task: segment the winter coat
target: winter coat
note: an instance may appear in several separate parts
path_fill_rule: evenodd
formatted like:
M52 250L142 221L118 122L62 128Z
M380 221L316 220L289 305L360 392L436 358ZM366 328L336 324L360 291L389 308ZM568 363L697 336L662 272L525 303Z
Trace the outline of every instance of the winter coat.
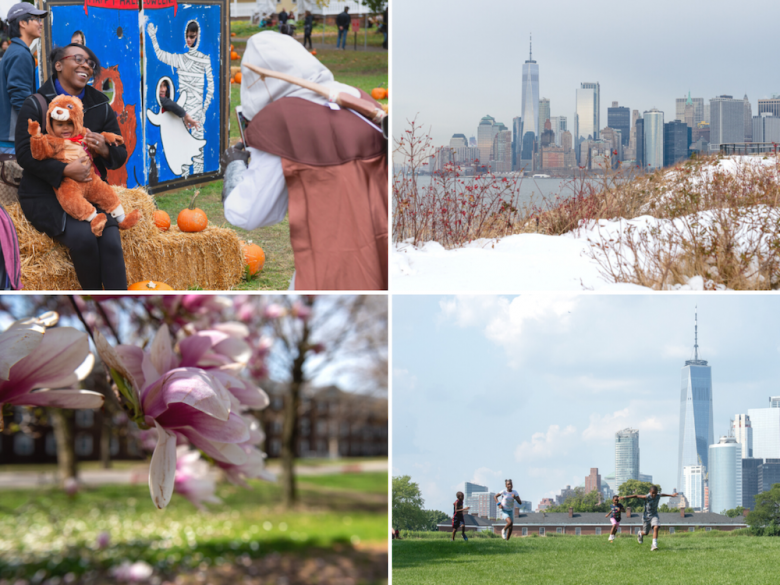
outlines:
M14 130L17 116L26 98L35 92L35 62L28 46L19 38L14 38L0 61L0 141L14 141Z

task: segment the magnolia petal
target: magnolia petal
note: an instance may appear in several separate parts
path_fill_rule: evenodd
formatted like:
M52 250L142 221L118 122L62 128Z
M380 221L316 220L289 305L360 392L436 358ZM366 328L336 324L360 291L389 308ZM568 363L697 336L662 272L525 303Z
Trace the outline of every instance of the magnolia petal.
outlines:
M179 342L179 349L182 358L181 367L192 367L196 366L201 358L212 346L212 341L209 337L196 334L188 337Z
M157 445L152 456L149 471L149 487L152 500L159 510L165 508L170 501L174 488L176 469L176 435L167 431L155 421L158 437Z
M177 362L175 354L173 352L173 347L170 334L167 325L163 324L157 332L148 351L152 364L157 371L158 377L168 371L177 367ZM147 378L148 381L155 378Z
M46 323L52 320L43 318L52 315L56 316L56 313L47 313L39 318L32 318L16 321L9 326L7 330L0 335L0 380L8 380L12 366L34 351L42 341L46 328Z
M218 331L225 333L231 337L242 339L245 339L249 337L250 333L248 326L240 322L232 321L214 325L213 328Z
M230 394L218 380L205 371L195 368L178 368L168 372L145 389L143 397L143 406L145 414L156 418L164 412L172 403L183 403L220 420L226 421L230 413Z
M191 406L179 403L174 403L163 413L154 420L167 429L180 429L184 427L189 427L207 439L227 443L242 443L250 440L250 430L243 418L235 413L230 413L228 420L223 421L195 409Z
M216 460L226 463L236 465L241 465L248 460L248 455L240 445L233 443L223 443L216 441L210 441L192 429L188 428L183 428L176 431L185 436L195 448L199 449L209 456Z
M85 390L74 389L54 390L44 389L21 395L15 400L10 402L18 405L35 406L44 406L73 409L97 409L102 407L104 402L104 397L101 393Z
M8 381L4 386L4 394L8 397L12 398L36 388L69 385L78 381L74 373L89 353L88 335L69 326L47 330L35 351L18 362L11 368Z
M122 361L125 367L131 374L137 383L139 388L143 388L146 384L146 378L145 378L142 365L144 357L144 351L139 347L128 345L120 345L116 347L116 353Z
M235 362L245 365L249 360L252 354L252 348L244 340L230 337L214 346L213 351L219 354L226 356Z
M261 427L260 421L253 416L246 414L241 414L242 417L249 430L249 438L248 443L255 445L262 443L265 439L265 435Z
M241 404L246 407L257 410L261 410L265 408L270 404L270 400L267 394L260 388L245 380L239 378L224 371L211 371L209 372L222 383L232 395L236 397Z
M118 353L108 342L98 329L94 333L94 339L97 352L103 362L129 382L136 395L138 395L139 391L138 381L133 374L131 370L127 367Z

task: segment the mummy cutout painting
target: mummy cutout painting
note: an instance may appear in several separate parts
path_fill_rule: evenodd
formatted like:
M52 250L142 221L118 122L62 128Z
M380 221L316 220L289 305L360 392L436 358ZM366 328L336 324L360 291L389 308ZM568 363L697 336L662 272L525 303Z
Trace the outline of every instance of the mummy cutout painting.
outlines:
M204 173L204 163L203 146L207 143L204 139L204 126L206 119L206 113L214 97L214 82L210 57L198 50L202 30L196 19L187 21L185 29L185 37L186 53L172 53L161 50L157 38L157 25L148 23L147 29L157 59L175 69L179 79L179 104L196 123L188 133L180 118L166 112L159 115L174 116L176 123L184 129L185 133L200 141L199 152L192 158L192 174ZM189 175L189 164L174 165L168 158L172 155L178 157L176 151L181 148L178 142L174 145L165 136L162 123L156 124L150 116L150 110L147 109L147 116L152 123L160 126L162 145L171 170L174 174L185 177ZM171 123L170 128L175 127ZM175 147L169 148L169 144Z
M174 101L172 90L173 84L170 78L164 77L158 81L156 91L159 114L148 108L145 114L152 125L160 127L160 133L164 155L171 172L178 176L188 176L189 168L200 157L200 168L202 173L203 157L203 148L207 142L203 138L202 124L197 122L186 109L186 91L181 92L178 99ZM188 132L187 125L192 126L192 133ZM198 130L201 137L195 136Z

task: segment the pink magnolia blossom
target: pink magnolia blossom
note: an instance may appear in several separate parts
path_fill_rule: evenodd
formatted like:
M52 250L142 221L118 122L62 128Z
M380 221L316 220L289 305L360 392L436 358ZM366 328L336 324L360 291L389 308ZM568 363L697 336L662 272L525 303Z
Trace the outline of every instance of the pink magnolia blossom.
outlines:
M286 314L286 310L282 306L277 303L269 303L264 307L263 312L263 316L267 319L272 320L280 318Z
M48 329L56 324L59 318L57 313L49 312L39 317L14 322L0 337L0 410L3 403L31 406L49 406L76 409L94 409L103 406L104 397L100 393L70 388L89 374L94 363L94 356L90 353L87 335L73 328L67 327ZM63 390L50 390L50 388L67 388Z
M111 574L117 581L134 583L148 580L153 574L153 568L147 563L143 561L138 561L134 563L127 561L123 561L122 564L111 569Z
M210 476L208 464L202 459L199 452L191 450L186 446L178 446L177 450L176 469L174 491L184 496L201 511L205 510L204 502L219 504L223 502L215 495L216 489L216 482L214 477Z
M240 413L242 405L221 380L225 380L238 395L249 389L223 369L234 365L236 359L246 353L244 348L235 344L235 339L214 330L187 338L180 343L181 360L175 353L167 326L162 325L146 352L138 347L123 345L113 348L98 331L95 338L98 353L111 370L120 392L127 402L133 419L142 428L156 428L157 442L150 463L149 484L152 500L158 508L164 508L170 500L174 489L177 457L177 438L185 437L190 444L216 461L231 465L243 465L250 458L241 444L250 441L250 429Z
M110 535L107 531L102 531L97 535L96 542L97 548L102 550L107 548L110 543Z
M312 313L312 309L299 300L296 300L292 306L292 312L293 316L304 321L310 318Z

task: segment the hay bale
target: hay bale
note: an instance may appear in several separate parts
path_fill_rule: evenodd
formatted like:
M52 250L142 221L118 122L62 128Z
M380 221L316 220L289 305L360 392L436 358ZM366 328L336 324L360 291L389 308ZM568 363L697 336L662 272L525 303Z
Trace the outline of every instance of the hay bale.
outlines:
M132 229L120 231L126 266L128 283L149 280L163 281L176 290L186 290L196 286L206 290L228 290L239 283L244 273L243 251L238 236L233 230L211 226L199 233L183 233L174 225L166 232L161 232L154 224L152 218L156 208L153 197L141 188L129 189L114 186L125 210L140 209L144 217ZM25 290L79 290L80 286L67 249L33 227L24 216L18 203L6 207L14 223L19 240L21 260L21 276Z

